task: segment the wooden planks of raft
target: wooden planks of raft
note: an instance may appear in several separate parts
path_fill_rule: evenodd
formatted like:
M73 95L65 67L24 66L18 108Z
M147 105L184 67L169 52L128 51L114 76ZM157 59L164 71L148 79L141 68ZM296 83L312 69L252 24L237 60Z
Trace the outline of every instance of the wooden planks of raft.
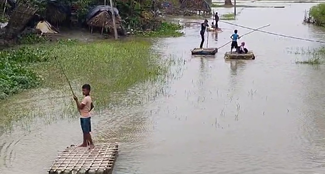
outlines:
M68 147L62 152L58 156L49 170L49 174L110 174L112 173L115 162L118 155L118 143L113 143L111 144L96 144L95 148L91 149L84 147L80 147L74 146Z
M227 59L238 59L247 60L251 59L254 60L255 58L255 56L253 52L251 51L250 51L246 54L239 54L235 52L231 53L230 52L226 52L224 58Z
M199 48L195 48L191 51L192 53L192 55L214 55L218 52L218 48L201 48L203 49Z

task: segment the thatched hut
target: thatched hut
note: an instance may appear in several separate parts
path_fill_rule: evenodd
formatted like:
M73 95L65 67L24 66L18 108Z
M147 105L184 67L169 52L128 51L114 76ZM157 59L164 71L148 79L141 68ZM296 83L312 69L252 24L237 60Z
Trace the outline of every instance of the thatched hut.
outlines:
M47 2L46 13L46 19L53 24L56 24L57 28L60 22L61 23L69 19L70 19L71 13L71 9L69 5L65 4L62 2L55 0L50 0Z
M89 27L90 27L91 31L92 32L93 32L93 28L96 27L101 28L101 33L103 33L104 29L109 29L111 32L113 29L113 21L112 14L114 14L115 18L115 23L117 28L121 28L120 27L122 23L121 17L119 16L118 11L116 8L113 8L114 12L112 12L111 7L106 5L107 6L102 5L101 6L97 6L89 11L89 12L86 18L86 22Z
M7 26L6 25L5 39L9 40L13 39L21 32L22 32L26 25L33 17L37 10L36 8L23 4L19 4L14 10L11 16Z
M211 8L209 4L206 0L180 0L181 4L181 9L184 9L192 11L199 11L199 12L201 11L206 13L210 13L211 12Z

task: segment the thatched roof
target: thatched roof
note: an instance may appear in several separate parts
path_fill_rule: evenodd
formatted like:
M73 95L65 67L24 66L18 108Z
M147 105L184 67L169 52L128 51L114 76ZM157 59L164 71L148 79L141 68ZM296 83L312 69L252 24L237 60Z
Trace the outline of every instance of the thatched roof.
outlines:
M90 9L86 17L86 21L90 20L92 18L98 14L99 13L105 11L112 13L112 9L111 6L107 5L99 5L97 6L93 7L95 8ZM117 8L113 8L114 13L117 18L119 16L119 12Z
M111 13L110 13L107 11L103 11L92 17L89 21L88 19L87 25L94 27L101 27L110 28L114 25L113 24ZM118 26L121 22L121 19L118 17L115 18L115 22Z
M183 9L191 10L196 11L205 11L210 12L211 10L211 8L209 4L206 0L180 0L181 4L180 8L181 7Z

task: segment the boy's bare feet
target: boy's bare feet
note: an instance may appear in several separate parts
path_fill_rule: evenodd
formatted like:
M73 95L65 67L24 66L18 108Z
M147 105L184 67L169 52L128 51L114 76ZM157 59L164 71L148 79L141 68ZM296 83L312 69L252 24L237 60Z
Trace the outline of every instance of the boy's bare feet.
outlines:
M95 147L92 143L89 147L89 149L94 149Z
M77 147L87 147L87 145L86 144L82 144Z

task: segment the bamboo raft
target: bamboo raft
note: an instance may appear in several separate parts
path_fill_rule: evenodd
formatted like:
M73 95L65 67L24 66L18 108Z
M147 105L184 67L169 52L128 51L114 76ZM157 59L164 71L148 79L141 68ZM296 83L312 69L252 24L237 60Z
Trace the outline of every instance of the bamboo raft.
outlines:
M218 52L218 48L201 48L203 49L199 48L195 48L191 51L192 53L192 55L214 55Z
M89 149L85 147L79 147L72 145L59 154L57 158L52 166L49 171L49 174L90 174L94 173L99 174L110 174L112 173L115 162L118 155L118 146L117 142L112 144L97 144L94 149Z
M225 59L237 59L250 60L250 59L254 60L255 58L255 56L253 52L251 51L250 51L246 54L239 54L235 52L232 53L228 52L225 53Z

